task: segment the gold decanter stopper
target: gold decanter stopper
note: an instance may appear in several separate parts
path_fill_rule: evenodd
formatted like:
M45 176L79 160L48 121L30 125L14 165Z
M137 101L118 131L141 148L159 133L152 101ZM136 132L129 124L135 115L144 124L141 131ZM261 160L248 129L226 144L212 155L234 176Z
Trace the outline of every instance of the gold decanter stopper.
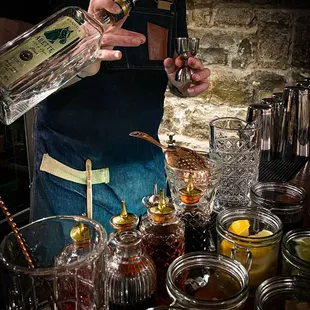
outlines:
M75 244L81 247L84 245L88 244L90 240L90 231L88 226L80 221L75 225L73 226L70 232L70 236ZM87 217L85 213L81 216L86 217Z
M168 198L169 197L165 197L164 190L165 189L161 189L160 192L160 197L158 203L149 209L149 212L151 215L152 220L156 222L164 222L170 219L173 214L175 210L174 206L173 205Z
M130 230L134 228L134 227L138 225L139 219L135 214L129 213L127 212L126 205L126 201L122 199L122 208L121 213L116 215L111 218L110 223L110 224L114 229L119 230Z
M188 179L188 181L186 187L179 190L179 193L181 201L185 204L195 204L199 202L202 196L202 191L194 186L192 173L190 173Z

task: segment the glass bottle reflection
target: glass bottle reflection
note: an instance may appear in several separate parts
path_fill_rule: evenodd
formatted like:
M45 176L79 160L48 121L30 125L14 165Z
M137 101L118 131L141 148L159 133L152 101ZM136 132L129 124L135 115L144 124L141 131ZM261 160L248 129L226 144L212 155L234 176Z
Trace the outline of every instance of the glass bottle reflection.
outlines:
M175 208L169 199L167 203L167 197L165 197L163 188L161 189L159 202L148 210L148 216L143 219L141 223L140 230L142 232L144 245L147 252L153 259L155 263L157 271L157 305L167 305L169 302L169 297L166 288L166 274L169 266L176 258L184 254L184 225L180 219L176 215Z
M143 251L141 232L134 230L132 231L120 231L115 233L114 241L115 243L115 249L107 264L107 284L109 307L110 310L142 310L155 305L156 281L156 269L153 261L150 256Z
M194 184L192 175L190 173L186 187L179 190L179 194L181 201L180 207L178 209L178 214L180 218L184 223L185 227L185 253L188 253L196 251L204 251L215 252L216 250L215 242L213 239L211 232L211 221L210 217L207 212L205 212L203 207L199 203L202 196L202 190L195 186Z

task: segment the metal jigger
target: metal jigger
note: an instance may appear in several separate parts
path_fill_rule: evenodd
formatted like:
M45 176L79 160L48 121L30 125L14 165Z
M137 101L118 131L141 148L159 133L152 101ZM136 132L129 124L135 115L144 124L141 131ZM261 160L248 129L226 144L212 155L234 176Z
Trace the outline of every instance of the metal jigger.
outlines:
M198 38L191 38L181 37L175 39L176 51L176 52L184 61L184 65L177 71L176 76L176 81L184 84L192 82L192 74L193 74L192 70L188 65L188 61L189 57L194 57L197 55L199 47L200 39Z

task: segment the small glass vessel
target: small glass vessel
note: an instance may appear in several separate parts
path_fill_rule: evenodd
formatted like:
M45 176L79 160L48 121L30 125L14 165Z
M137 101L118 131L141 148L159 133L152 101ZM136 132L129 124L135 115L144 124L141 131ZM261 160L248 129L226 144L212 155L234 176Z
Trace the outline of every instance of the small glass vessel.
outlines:
M150 256L145 253L142 244L141 232L134 230L136 231L118 231L115 235L115 249L107 264L107 286L109 306L109 310L143 310L149 307L155 306L156 280L156 269L153 261Z
M169 266L176 258L184 254L184 225L180 219L176 215L176 211L171 201L167 202L167 197L165 197L163 188L160 192L160 199L158 204L148 209L148 216L142 220L140 228L143 238L143 242L147 253L152 257L155 263L157 271L157 305L164 305L168 304L169 300L168 294L166 290L166 274Z
M302 276L310 278L310 230L302 229L297 229L289 232L285 234L283 238L281 247L282 257L282 276ZM308 252L308 257L306 256Z
M272 277L261 284L257 289L255 296L255 303L254 310L272 310L276 309L281 310L310 310L310 280L305 278L299 277Z
M180 218L184 223L185 227L185 253L189 253L195 251L207 251L212 252L216 251L216 246L215 244L216 240L213 240L211 229L211 217L199 203L199 201L202 195L202 190L194 186L192 175L190 173L186 187L179 189L181 203L178 209L178 214Z
M237 261L219 254L202 252L192 252L184 255L175 260L170 266L167 273L167 289L172 300L171 306L180 307L186 309L210 309L233 310L242 308L248 296L248 282L249 280L247 270Z
M249 273L249 278L250 294L254 293L255 289L265 280L276 275L280 243L282 235L282 223L280 219L270 211L264 208L251 208L241 207L237 209L228 209L218 213L216 227L218 235L218 242L217 247L219 253L237 260L243 264L247 269Z
M175 168L168 164L167 159L165 162L165 169L166 171L168 184L171 191L171 196L174 203L178 206L182 203L191 204L200 204L205 210L205 212L211 213L213 209L213 205L218 185L220 181L222 167L222 163L219 157L215 154L211 154L203 152L196 152L201 156L203 156L205 163L205 168L201 169L190 170L181 168ZM191 192L187 191L187 186L189 182L190 177L194 186ZM191 164L195 166L195 161L191 160ZM184 191L187 193L184 195Z
M35 263L36 268L29 268L13 233L4 238L0 246L0 269L1 281L6 284L1 286L1 309L41 310L46 309L72 310L83 309L105 309L107 305L105 285L106 277L106 261L105 257L107 246L107 237L106 232L100 224L88 218L79 216L52 216L31 223L21 228L20 231L26 241L29 252Z
M284 234L290 230L300 228L302 227L303 215L306 203L307 193L305 189L297 185L285 182L260 182L252 185L250 196L252 205L258 207L263 207L268 209L278 216L281 220L283 224L283 232Z
M111 249L111 250L115 248L115 242L114 238L116 233L119 231L130 231L134 229L138 224L139 222L139 218L135 214L127 212L126 203L125 199L122 202L122 208L121 213L114 216L110 219L110 225L116 230L109 235L108 244Z

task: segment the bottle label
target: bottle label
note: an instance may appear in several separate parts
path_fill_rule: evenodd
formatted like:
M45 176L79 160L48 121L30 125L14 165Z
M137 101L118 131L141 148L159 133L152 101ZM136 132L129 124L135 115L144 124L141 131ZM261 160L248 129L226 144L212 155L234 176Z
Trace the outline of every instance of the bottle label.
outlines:
M25 75L32 71L38 66L70 44L80 38L84 36L84 32L81 26L71 17L66 16L61 18L51 25L47 27L12 49L0 56L0 83L7 88L12 84Z

